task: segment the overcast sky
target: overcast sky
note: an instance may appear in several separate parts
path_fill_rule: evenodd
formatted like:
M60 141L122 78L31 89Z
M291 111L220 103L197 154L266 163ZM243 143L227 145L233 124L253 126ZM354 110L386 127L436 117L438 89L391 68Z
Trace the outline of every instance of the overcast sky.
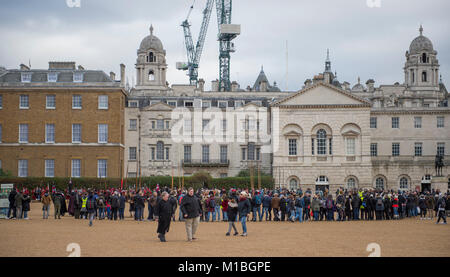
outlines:
M330 47L332 70L337 72L340 82L347 81L354 85L359 75L364 82L371 77L376 81L376 85L403 82L403 69L406 51L414 38L419 35L419 25L423 24L425 36L431 39L437 52L444 83L450 81L450 19L448 15L450 0L379 0L381 7L370 8L364 0L233 0L233 24L241 24L241 34L235 41L237 50L231 57L231 79L239 82L242 88L254 84L262 64L270 82L276 81L281 89L298 90L306 79L324 70L325 50ZM32 68L48 69L48 61L75 61L88 69L99 69L108 73L112 71L119 73L119 63L127 65L127 74L131 82L135 74L136 52L142 39L149 34L149 26L153 23L155 35L160 38L167 53L168 73L167 78L170 84L189 83L185 72L175 70L175 62L187 60L181 23L185 18L193 0L81 0L81 7L69 8L65 0L0 0L1 7L0 12L0 65L10 69L18 68L20 63L28 64L30 59ZM213 11L198 76L204 78L209 89L210 82L218 77L217 16ZM195 44L199 31L206 0L197 0L190 18ZM286 41L288 45L288 67L286 63Z

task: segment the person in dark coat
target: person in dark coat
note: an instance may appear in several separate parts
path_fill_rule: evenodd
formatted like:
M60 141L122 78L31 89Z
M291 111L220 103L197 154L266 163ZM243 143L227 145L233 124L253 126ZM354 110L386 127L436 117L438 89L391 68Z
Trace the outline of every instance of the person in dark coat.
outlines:
M15 197L17 193L16 188L13 188L11 192L9 194L8 198L9 202L8 217L9 219L14 218L16 218L16 210L15 201ZM12 215L11 217L11 213L12 211Z
M18 219L22 219L22 214L23 202L24 198L21 192L19 191L18 190L15 196L15 200L16 214L16 218Z
M169 200L169 195L165 190L162 194L161 200L159 201L158 202L155 208L155 212L156 220L158 224L157 230L158 236L161 242L166 242L165 235L169 230L173 210L172 205Z
M124 193L120 193L119 198L119 220L124 220L124 214L126 199Z
M97 209L96 198L95 200L94 194L91 190L87 199L86 205L89 221L89 226L92 226L92 223L95 217L95 213Z
M64 216L67 211L66 199L64 193L60 192L59 192L61 195L61 207L60 212L61 216Z
M72 191L70 196L68 208L68 212L70 216L74 216L75 215L75 211L74 207L75 203L75 193L76 192Z
M178 207L176 196L176 192L172 192L169 198L169 202L171 203L172 207L172 220L175 221L177 207Z
M203 213L202 209L202 205L200 200L201 196L194 196L194 190L192 187L188 189L188 193L182 198L180 206L180 213L182 213L185 221L185 225L187 236L188 241L191 242L196 239L195 236L196 231L199 224L200 219L200 215Z
M27 194L29 193L25 193L24 195L24 199L22 203L23 207L22 209L23 213L23 219L29 220L28 219L28 213L30 210L30 205L31 199L30 195Z
M239 235L238 234L237 227L236 229L235 222L237 217L238 209L238 204L234 198L231 198L228 202L228 211L227 209L228 216L228 220L229 226L228 231L226 234L226 236L230 236L231 228L233 228L235 232L234 235L235 236Z
M240 195L238 206L239 219L242 225L243 230L243 234L240 236L247 236L247 230L246 223L247 217L251 210L251 206L250 202L247 198L247 194L244 190Z

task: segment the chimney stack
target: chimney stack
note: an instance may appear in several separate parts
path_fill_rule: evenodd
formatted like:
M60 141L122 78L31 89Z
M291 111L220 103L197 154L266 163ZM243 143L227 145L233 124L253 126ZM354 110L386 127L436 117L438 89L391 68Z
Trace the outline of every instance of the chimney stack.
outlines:
M238 91L240 86L239 85L236 81L233 81L231 85L231 88L232 92L236 92Z
M204 92L204 87L205 83L204 79L199 79L198 82L198 87L201 92Z
M373 79L369 79L366 83L367 87L369 92L374 92L374 87L375 81Z
M113 81L115 81L115 78L116 76L114 72L110 72L110 79Z
M216 92L218 91L219 87L219 82L217 79L211 82L211 91Z
M125 66L124 64L120 64L120 83L121 87L125 87Z

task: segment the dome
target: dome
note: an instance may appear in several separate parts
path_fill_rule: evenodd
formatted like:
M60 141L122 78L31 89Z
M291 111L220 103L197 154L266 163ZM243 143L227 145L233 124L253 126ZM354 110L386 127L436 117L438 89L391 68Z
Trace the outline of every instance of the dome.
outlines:
M164 51L162 42L161 41L159 38L153 35L153 26L151 26L150 29L150 35L145 37L141 42L139 50L142 51L146 51L150 49L152 49L156 51L162 52Z
M416 37L412 42L409 50L410 54L419 54L424 51L429 52L433 52L433 45L431 41L431 40L424 36L423 35L423 30L422 25L419 30L420 32L420 36Z
M352 91L359 92L364 92L365 88L364 87L360 82L360 78L358 76L358 83L352 87Z

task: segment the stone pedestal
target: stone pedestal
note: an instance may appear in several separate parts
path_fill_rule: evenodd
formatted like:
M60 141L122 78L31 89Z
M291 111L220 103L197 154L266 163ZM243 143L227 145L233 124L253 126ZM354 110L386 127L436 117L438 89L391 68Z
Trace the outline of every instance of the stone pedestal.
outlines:
M433 176L431 182L431 188L435 190L439 189L440 191L440 192L444 193L447 192L448 188L448 179L447 177L443 177Z

